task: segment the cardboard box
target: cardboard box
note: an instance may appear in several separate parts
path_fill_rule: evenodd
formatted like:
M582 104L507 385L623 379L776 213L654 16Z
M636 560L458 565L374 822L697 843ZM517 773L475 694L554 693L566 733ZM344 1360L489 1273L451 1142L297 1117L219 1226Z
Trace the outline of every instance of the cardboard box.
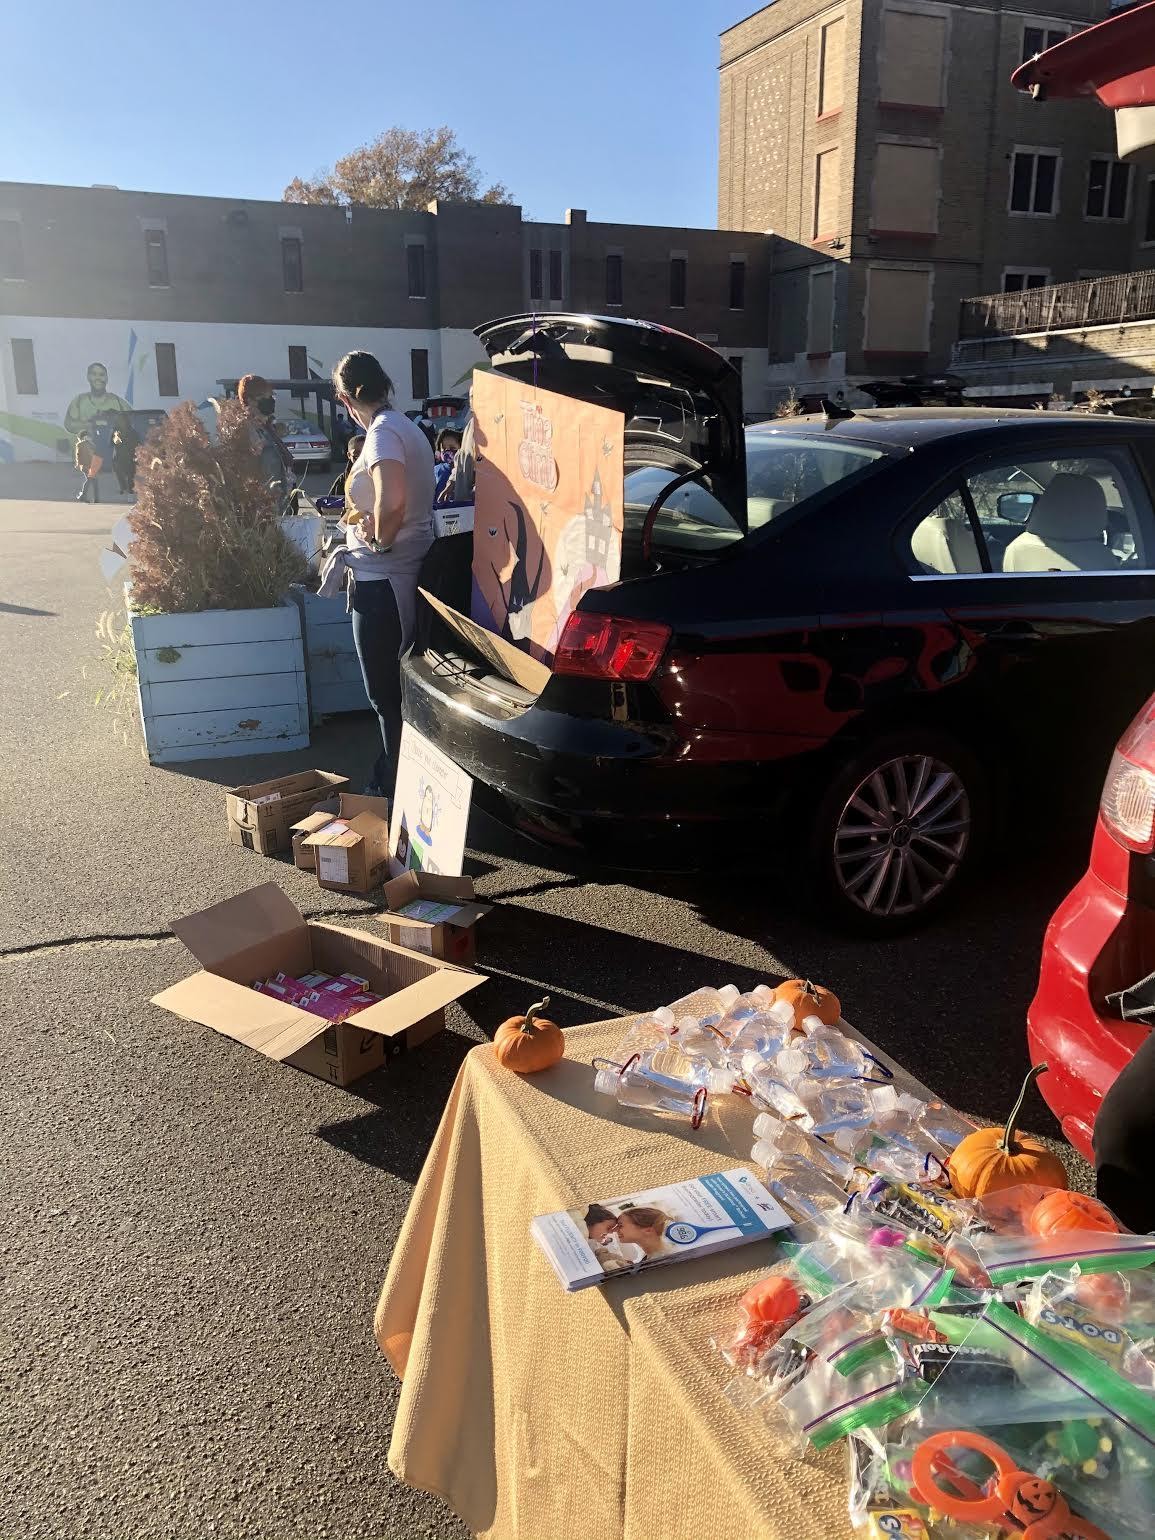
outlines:
M304 819L299 820L290 827L294 865L301 870L316 871L316 852L314 847L305 845L305 840L339 815L339 798L333 798L315 806Z
M319 885L329 890L362 894L379 887L388 875L389 849L389 804L387 799L341 794L336 818L327 814L315 815L302 822L319 822L311 832L302 831L301 851L312 850Z
M476 958L476 923L492 906L474 901L474 886L471 878L434 875L410 870L384 884L383 895L389 913L381 917L392 943L461 965L470 965Z
M172 929L202 965L202 969L153 997L152 1003L186 1020L197 1022L278 1062L287 1063L339 1085L347 1085L444 1028L444 1007L484 981L481 975L400 948L359 931L305 919L279 887L270 883L172 923ZM283 972L297 978L315 969L336 975L347 971L368 980L370 989L383 999L339 1026L252 987L253 982Z
M226 793L226 809L230 842L269 855L290 850L292 824L320 801L348 784L348 777L320 770L309 770L260 783L234 788Z

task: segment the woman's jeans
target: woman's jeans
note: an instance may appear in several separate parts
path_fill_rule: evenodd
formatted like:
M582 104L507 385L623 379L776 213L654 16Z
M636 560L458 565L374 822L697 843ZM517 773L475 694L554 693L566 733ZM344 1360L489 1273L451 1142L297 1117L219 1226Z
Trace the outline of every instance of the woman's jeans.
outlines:
M356 581L350 577L353 635L369 702L379 718L383 749L375 764L372 781L386 795L392 795L399 759L401 728L400 648L402 639L401 626L391 584L388 580Z

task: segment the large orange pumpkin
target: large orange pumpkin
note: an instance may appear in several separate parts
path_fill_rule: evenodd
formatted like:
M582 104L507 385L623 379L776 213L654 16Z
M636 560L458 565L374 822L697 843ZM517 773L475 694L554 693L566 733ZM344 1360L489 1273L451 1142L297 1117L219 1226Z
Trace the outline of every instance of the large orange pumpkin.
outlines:
M550 1067L564 1056L564 1034L557 1024L541 1017L538 1013L546 1009L550 1001L547 997L529 1008L524 1016L509 1018L499 1026L494 1038L494 1048L497 1059L503 1066L522 1074L535 1072Z
M1030 1068L1004 1129L995 1127L978 1130L964 1138L949 1158L948 1173L953 1191L962 1198L983 1198L986 1194L1028 1184L1065 1190L1068 1185L1065 1169L1060 1159L1039 1140L1017 1134L1015 1127L1028 1087L1049 1067L1044 1063Z
M1032 1209L1027 1225L1031 1233L1046 1237L1069 1231L1088 1231L1118 1233L1118 1226L1109 1210L1097 1200L1083 1194L1057 1191L1047 1195Z
M794 1028L800 1028L803 1020L810 1015L817 1016L825 1025L836 1026L841 1017L841 1004L837 996L831 991L806 979L793 979L782 982L773 992L774 1001L786 1001L794 1008Z

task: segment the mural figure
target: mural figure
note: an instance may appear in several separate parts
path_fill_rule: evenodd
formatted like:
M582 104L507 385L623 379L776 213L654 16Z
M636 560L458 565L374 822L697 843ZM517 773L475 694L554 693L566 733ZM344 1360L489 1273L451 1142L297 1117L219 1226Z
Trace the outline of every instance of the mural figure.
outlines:
M101 418L108 422L117 414L131 411L129 404L117 395L108 391L108 370L103 363L93 362L87 369L89 390L74 397L67 410L64 424L66 431L75 438Z

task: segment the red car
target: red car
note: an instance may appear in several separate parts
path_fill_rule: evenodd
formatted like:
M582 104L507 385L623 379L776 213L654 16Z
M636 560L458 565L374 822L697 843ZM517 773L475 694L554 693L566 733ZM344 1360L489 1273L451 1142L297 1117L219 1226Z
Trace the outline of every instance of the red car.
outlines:
M1134 984L1155 969L1155 694L1125 732L1111 762L1101 800L1088 870L1054 915L1045 936L1038 989L1028 1013L1028 1041L1032 1062L1046 1061L1050 1068L1038 1084L1069 1142L1090 1160L1093 1124L1105 1093L1152 1029L1107 1013L1106 996Z

